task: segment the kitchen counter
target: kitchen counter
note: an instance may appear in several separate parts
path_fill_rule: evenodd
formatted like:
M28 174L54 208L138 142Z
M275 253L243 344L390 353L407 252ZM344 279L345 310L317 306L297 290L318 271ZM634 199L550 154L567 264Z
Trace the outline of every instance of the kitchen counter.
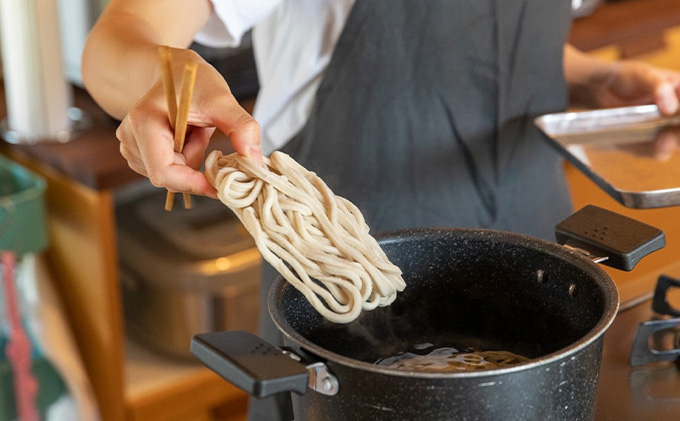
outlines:
M75 87L74 92L74 105L84 111L90 118L92 122L91 126L83 132L75 135L72 141L62 144L14 145L2 143L2 149L12 154L18 154L46 165L61 174L90 188L97 190L113 189L134 181L141 180L142 177L130 169L119 151L119 143L115 135L119 122L106 114L92 99L85 90ZM230 148L227 140L223 134L215 133L213 147ZM255 100L250 99L242 101L244 108L251 110ZM5 101L0 101L0 116L6 116ZM4 98L4 88L0 83L0 98Z
M664 46L663 34L665 30L680 25L680 3L676 0L611 0L602 4L589 16L575 20L573 24L569 42L576 47L584 51L589 51L613 45L617 45L621 50L623 58L628 58L660 48Z
M620 312L605 335L602 362L600 373L596 411L596 421L654 420L658 421L678 419L680 412L680 375L677 366L671 362L657 362L633 368L629 362L632 347L637 328L640 323L655 319L651 306L651 301L647 300ZM680 328L669 329L667 334L675 339L677 347Z
M43 144L26 146L4 144L3 148L15 154L21 154L36 161L42 162L61 174L90 188L100 190L112 188L142 178L129 168L124 158L120 155L118 142L114 134L119 123L102 111L84 90L79 88L74 88L74 105L84 111L93 120L90 128L75 136L73 140L64 144ZM0 100L0 115L5 116L6 112L5 102ZM4 86L0 91L0 96L4 99Z

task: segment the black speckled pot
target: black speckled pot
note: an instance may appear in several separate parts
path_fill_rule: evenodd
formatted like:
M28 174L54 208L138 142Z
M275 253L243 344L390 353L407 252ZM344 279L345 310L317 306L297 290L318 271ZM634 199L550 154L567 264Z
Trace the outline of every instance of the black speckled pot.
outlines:
M378 238L390 260L403 270L407 287L391 306L363 313L355 322L343 326L327 322L309 304L300 293L281 278L274 283L269 298L270 313L284 335L287 345L317 356L339 380L339 393L334 396L326 396L309 389L304 395L292 394L296 421L313 420L576 420L593 418L604 331L612 323L618 308L618 296L615 286L606 272L586 258L554 243L516 234L480 229L402 230ZM434 373L401 371L371 364L377 360L409 349L412 345L427 342L442 346L466 345L488 350L505 349L534 359L511 368L467 373Z

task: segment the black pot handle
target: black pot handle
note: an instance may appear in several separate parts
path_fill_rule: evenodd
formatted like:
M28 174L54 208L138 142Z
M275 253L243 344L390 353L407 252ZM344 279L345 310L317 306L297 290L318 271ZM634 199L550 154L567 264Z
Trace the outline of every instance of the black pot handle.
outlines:
M587 255L594 260L615 268L628 271L632 270L640 259L651 253L664 247L666 243L664 231L628 217L591 205L587 205L557 225L555 231L557 242L570 248L575 249Z
M658 279L653 298L652 306L652 310L656 313L662 316L668 315L674 317L658 320L652 320L641 323L638 327L631 351L630 364L633 366L640 366L651 362L664 361L680 361L680 349L669 349L661 350L653 349L650 345L656 332L668 330L673 332L675 338L675 333L680 326L680 312L671 306L667 298L668 289L680 287L680 281L662 274ZM678 346L676 341L673 346Z
M660 315L666 315L677 318L680 318L680 311L672 306L671 305L668 300L668 291L672 288L680 288L680 280L675 279L665 275L660 275L657 281L657 283L653 297L652 308L654 312Z
M257 336L245 331L232 331L197 334L191 340L191 352L209 368L231 383L245 391L253 396L260 398L283 392L295 392L299 394L305 393L310 380L310 373L307 366L297 361L280 349L273 346Z

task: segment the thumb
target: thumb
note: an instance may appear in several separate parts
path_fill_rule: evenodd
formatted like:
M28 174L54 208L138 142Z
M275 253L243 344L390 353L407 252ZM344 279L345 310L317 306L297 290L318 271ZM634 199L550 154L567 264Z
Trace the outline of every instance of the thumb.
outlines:
M213 122L216 127L229 137L236 152L244 156L252 158L259 164L263 164L263 159L260 144L260 127L256 120L246 111L244 110L232 95L226 95L216 102L217 110L213 114Z
M659 108L661 112L668 115L673 114L678 111L679 105L678 96L672 84L667 79L662 71L652 66L639 63L635 66L630 66L634 72L634 76L633 80L644 90L653 97L653 101Z
M654 98L655 102L663 114L670 115L676 113L680 106L675 88L668 82L664 81L657 85L654 91Z

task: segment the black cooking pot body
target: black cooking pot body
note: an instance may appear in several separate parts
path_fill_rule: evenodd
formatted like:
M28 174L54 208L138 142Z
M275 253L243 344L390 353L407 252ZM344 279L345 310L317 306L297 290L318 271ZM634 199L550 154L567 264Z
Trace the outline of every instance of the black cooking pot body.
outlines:
M284 336L286 345L306 359L322 361L338 382L337 394L330 396L310 390L303 394L292 393L296 420L550 420L593 419L604 332L614 319L618 308L617 289L607 273L588 258L557 244L517 234L481 229L428 229L396 232L379 237L379 242L391 261L402 269L407 287L390 306L364 312L350 324L332 324L317 313L302 294L281 278L274 283L269 296L269 311ZM475 372L441 372L405 371L373 364L378 360L413 350L417 344L431 344L435 347L471 348L481 350L506 350L532 359L513 367Z

